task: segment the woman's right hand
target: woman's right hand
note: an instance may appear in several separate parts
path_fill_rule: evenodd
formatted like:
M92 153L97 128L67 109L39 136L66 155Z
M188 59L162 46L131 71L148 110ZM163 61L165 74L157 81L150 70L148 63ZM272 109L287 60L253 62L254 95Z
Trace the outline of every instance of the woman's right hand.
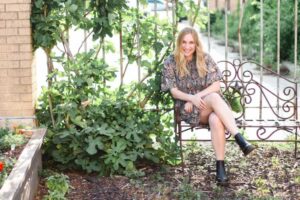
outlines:
M206 103L205 102L202 98L201 96L196 94L197 95L193 95L191 99L191 101L198 109L203 110L207 109Z

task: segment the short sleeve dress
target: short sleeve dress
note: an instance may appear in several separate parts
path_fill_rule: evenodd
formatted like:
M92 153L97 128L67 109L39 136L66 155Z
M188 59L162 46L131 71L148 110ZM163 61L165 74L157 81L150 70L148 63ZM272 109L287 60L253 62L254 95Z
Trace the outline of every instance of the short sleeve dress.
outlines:
M214 82L222 79L222 74L220 70L214 61L209 54L205 53L204 57L208 72L205 77L201 78L198 74L196 66L196 61L195 57L187 64L187 68L190 74L183 77L179 77L178 72L175 61L174 55L170 55L164 62L164 68L162 72L162 76L161 89L163 91L167 91L173 88L177 88L181 91L188 94L195 94L201 91ZM187 123L193 126L199 125L200 110L193 105L193 111L190 113L186 113L184 109L184 104L187 102L179 100L176 100L176 106L179 106L181 119Z

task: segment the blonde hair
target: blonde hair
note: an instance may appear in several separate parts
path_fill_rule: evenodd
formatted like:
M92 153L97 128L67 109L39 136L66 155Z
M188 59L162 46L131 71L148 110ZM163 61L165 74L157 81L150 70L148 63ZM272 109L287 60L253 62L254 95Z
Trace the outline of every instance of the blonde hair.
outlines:
M176 45L174 53L174 56L176 64L179 74L180 78L190 73L188 71L186 66L188 61L185 59L184 55L181 51L181 44L184 36L188 34L191 34L193 38L196 45L195 51L194 54L196 57L196 64L198 73L200 77L204 77L205 76L207 72L207 68L205 63L204 54L203 48L198 35L194 28L188 27L186 27L180 31L177 38Z

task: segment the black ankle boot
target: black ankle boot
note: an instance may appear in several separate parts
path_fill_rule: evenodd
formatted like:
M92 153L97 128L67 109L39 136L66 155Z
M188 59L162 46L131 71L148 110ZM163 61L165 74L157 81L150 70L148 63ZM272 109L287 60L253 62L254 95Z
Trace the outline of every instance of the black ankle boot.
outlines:
M224 160L217 160L216 163L216 180L218 185L224 186L228 185L228 179L226 175L226 172L224 164Z
M235 138L236 142L239 146L244 154L244 156L246 156L250 153L255 149L255 147L246 141L243 136L239 133L235 135Z

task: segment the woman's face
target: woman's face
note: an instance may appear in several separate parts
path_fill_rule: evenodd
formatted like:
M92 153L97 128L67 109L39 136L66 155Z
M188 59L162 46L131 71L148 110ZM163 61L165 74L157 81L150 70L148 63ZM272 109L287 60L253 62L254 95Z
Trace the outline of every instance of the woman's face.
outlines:
M196 44L192 35L193 34L186 34L183 38L181 42L181 50L187 60L191 60L193 57L193 55L196 49Z

